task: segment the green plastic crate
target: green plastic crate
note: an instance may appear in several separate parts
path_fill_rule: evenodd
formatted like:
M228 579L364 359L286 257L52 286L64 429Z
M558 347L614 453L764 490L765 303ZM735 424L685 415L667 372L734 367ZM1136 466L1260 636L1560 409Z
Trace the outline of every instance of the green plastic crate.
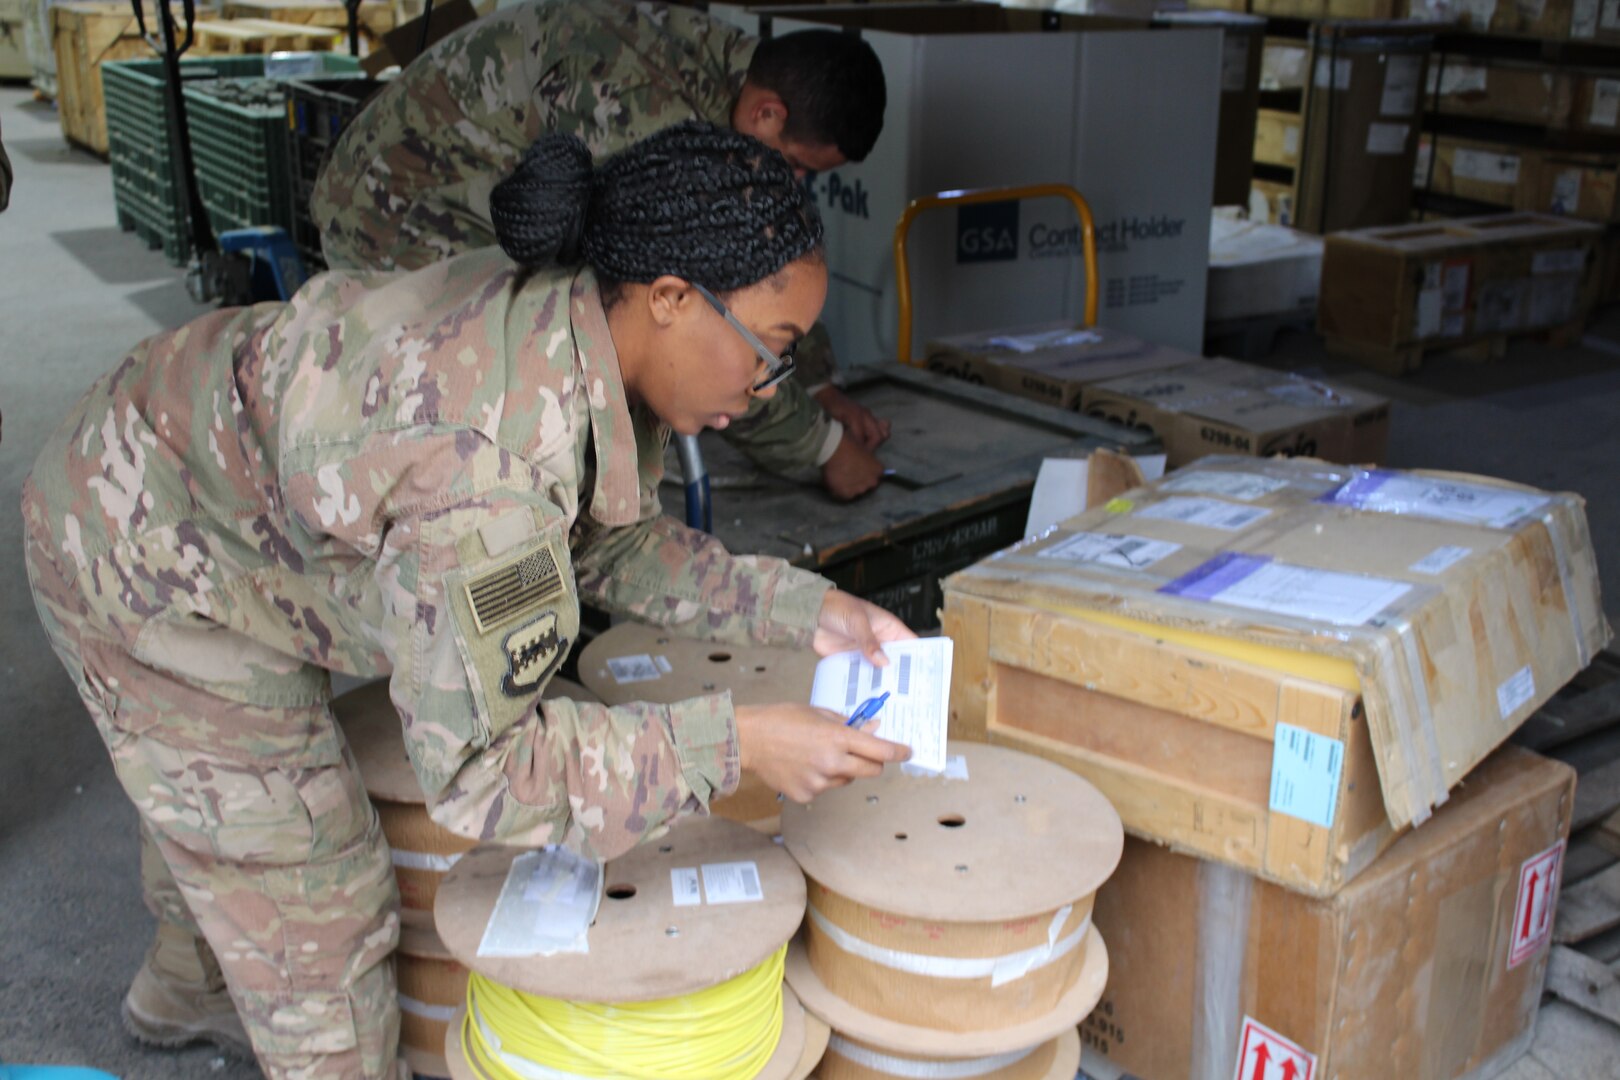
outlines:
M215 231L255 224L291 225L287 218L289 176L285 145L285 105L277 104L273 122L263 126L253 110L212 106L232 104L198 92L207 80L264 79L265 56L218 56L181 61L198 187ZM163 64L160 60L105 62L102 73L116 211L120 227L134 231L153 247L161 247L172 263L183 264L191 248L169 146ZM358 72L358 61L340 54L323 54L322 62L331 74ZM274 138L280 151L270 149Z

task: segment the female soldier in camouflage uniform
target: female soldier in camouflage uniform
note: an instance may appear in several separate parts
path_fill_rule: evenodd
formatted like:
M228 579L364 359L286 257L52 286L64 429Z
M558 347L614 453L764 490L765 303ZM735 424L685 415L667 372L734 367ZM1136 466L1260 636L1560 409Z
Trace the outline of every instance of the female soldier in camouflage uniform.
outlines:
M264 1072L277 1080L391 1076L398 1024L390 954L399 933L389 855L347 747L328 710L329 673L388 674L411 757L437 822L470 837L528 845L568 841L609 859L734 789L744 768L796 800L905 756L900 748L804 705L734 709L726 693L665 706L540 701L540 692L577 637L579 600L720 640L876 653L879 640L911 636L895 618L775 559L730 557L715 540L659 515L656 491L668 432L725 426L768 389L792 343L816 320L826 292L820 224L784 159L747 136L696 123L665 130L595 169L582 143L562 135L542 140L493 200L503 245L406 273L317 277L288 303L219 312L145 342L82 400L46 448L23 490L29 572L43 622L109 747L119 778L141 814L148 900L159 917L159 939L125 1003L128 1023L150 1041L229 1037L234 1025L219 969Z

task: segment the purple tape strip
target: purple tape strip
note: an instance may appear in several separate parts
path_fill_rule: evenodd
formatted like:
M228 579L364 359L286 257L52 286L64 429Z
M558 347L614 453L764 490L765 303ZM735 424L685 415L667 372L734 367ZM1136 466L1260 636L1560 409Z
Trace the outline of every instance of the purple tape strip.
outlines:
M1230 552L1219 554L1175 580L1159 588L1157 592L1210 602L1222 592L1243 580L1271 561L1270 557Z
M1361 474L1317 499L1322 503L1358 507L1362 507L1368 498L1396 474L1387 470L1371 470Z

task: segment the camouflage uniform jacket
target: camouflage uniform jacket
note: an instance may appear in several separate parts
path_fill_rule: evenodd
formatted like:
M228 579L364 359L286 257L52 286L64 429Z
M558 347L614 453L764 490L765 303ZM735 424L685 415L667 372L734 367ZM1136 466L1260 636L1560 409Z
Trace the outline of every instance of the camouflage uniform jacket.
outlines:
M698 119L727 127L757 41L728 24L688 8L613 0L534 0L490 15L440 41L373 98L340 137L314 188L310 208L330 267L355 269L413 269L496 242L488 208L492 188L515 168L528 148L543 133L573 133L584 140L599 160L681 120ZM731 433L740 447L764 467L794 476L829 459L842 431L805 394L833 379L834 363L830 338L818 323L796 349L797 382L755 411Z
M197 671L199 630L233 631L259 661L263 685L208 687L234 700L289 705L279 721L245 724L214 716L169 717L152 737L237 759L330 763L342 749L324 706L325 669L360 675L387 673L415 767L437 822L464 835L528 844L574 838L608 859L739 783L738 737L729 695L623 708L539 698L578 633L578 600L720 640L807 646L828 583L773 558L730 557L716 541L658 514L656 496L667 433L648 415L629 407L595 280L589 270L523 275L499 251L486 249L409 274L320 275L287 303L224 311L149 340L85 396L47 447L23 492L29 529L56 539L58 563L76 584L84 621L147 672Z

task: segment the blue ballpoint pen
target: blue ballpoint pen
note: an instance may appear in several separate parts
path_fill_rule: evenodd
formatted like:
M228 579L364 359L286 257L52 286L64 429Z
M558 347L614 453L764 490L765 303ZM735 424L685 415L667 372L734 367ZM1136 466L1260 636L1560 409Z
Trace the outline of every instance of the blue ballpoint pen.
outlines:
M866 700L859 706L846 722L846 726L855 726L874 717L889 696L889 692L885 692L880 695Z

